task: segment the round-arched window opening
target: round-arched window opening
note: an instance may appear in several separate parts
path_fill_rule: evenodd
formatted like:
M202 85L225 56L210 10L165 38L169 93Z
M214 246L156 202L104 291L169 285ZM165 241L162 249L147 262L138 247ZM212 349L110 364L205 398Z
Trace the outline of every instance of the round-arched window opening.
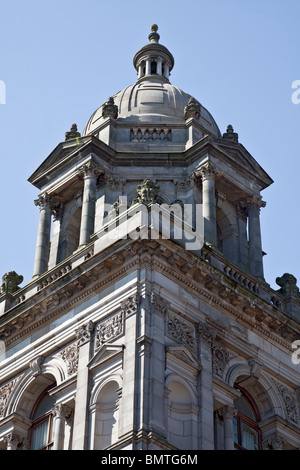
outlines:
M151 64L151 74L157 74L157 65L156 61L152 61Z
M49 389L46 389L39 398L34 407L31 417L32 421L32 425L30 431L30 450L50 450L53 446L53 437L54 433L53 418L53 411L55 404L55 399L49 395Z
M234 431L234 448L241 450L261 450L261 431L259 427L260 415L257 407L251 396L246 390L236 384L235 387L241 394L234 402L234 407L237 411L234 417L233 423Z

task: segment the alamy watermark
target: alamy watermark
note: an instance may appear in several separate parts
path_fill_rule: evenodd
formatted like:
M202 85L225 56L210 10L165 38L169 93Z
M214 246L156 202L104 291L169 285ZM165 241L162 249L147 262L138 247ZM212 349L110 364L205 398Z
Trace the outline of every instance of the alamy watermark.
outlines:
M6 104L6 83L2 80L0 80L0 104Z
M177 241L184 246L186 250L197 251L203 247L204 239L204 222L202 210L202 204L184 204L174 203L170 205L166 204L152 204L148 205L141 203L137 203L127 207L127 196L120 196L117 205L112 205L105 202L105 196L102 196L100 204L101 208L99 212L99 229L96 233L97 240L101 240L101 245L106 244L108 245L117 240L130 238L135 240L138 239L172 239Z
M296 349L295 350L292 354L292 356L291 358L293 363L297 365L300 364L300 340L295 340L292 344L292 349Z
M291 87L296 90L292 93L291 99L293 104L299 104L300 102L300 80L294 80L292 83Z

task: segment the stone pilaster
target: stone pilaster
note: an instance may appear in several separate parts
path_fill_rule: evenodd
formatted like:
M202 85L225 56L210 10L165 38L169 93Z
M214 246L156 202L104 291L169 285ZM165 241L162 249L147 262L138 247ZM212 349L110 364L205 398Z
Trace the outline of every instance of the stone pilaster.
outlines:
M198 386L200 403L199 412L199 450L214 450L214 421L213 398L212 371L212 341L215 335L211 329L205 325L200 324L198 328L199 338L199 345L201 361L201 372L199 376L199 384Z
M261 197L252 196L247 199L248 214L249 234L249 266L250 274L259 279L264 281L263 266L263 260L261 236L260 221L260 208L265 206L267 204L261 200Z
M34 267L34 271L33 275L36 276L41 274L47 271L48 267L49 251L50 241L51 219L50 197L46 194L39 197L39 199L35 200L35 204L40 207L40 215L36 248L35 260Z
M124 358L123 375L122 398L122 406L120 406L120 415L119 436L134 436L138 428L140 423L139 403L141 398L139 393L138 386L142 387L143 385L138 379L138 374L140 375L142 371L138 371L138 351L141 351L142 345L137 343L138 333L137 318L139 310L140 300L139 294L135 293L124 300L121 304L121 309L125 323L125 339Z
M150 426L152 430L167 438L166 421L168 416L165 412L165 344L164 329L165 321L170 303L157 293L152 292L151 297L151 323L151 329L155 332L152 336L151 364L150 377L146 377L147 381L151 380L150 385L151 385L150 392L152 399L152 406L150 406Z
M91 357L91 344L92 334L94 330L94 324L90 322L76 330L76 334L79 342L78 370L77 375L77 388L75 402L74 427L73 428L73 441L72 450L82 450L86 449L88 432L88 402L89 380L89 374L88 363Z

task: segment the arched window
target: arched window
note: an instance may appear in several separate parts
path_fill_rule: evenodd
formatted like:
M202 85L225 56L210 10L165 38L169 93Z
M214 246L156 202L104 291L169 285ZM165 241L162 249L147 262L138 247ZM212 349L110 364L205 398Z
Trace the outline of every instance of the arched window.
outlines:
M155 75L157 72L157 65L156 61L152 61L151 64L151 74Z
M251 396L245 390L238 386L234 387L241 392L241 396L234 401L234 406L237 412L234 418L234 448L241 450L257 450L261 449L261 432L259 426L260 416L256 405Z
M46 389L40 397L35 406L31 417L32 421L32 426L30 432L30 450L51 450L53 443L53 410L55 403L55 399L48 394L49 389Z

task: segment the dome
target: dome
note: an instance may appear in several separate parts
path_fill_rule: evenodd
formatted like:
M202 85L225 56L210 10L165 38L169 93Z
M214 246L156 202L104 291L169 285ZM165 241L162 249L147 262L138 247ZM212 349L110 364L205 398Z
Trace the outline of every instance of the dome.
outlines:
M220 131L211 114L193 97L170 83L169 77L174 65L174 58L167 48L158 42L159 38L156 25L152 25L149 37L149 43L142 47L134 56L133 63L138 75L138 79L135 84L128 86L111 97L92 114L84 130L82 135L99 135L99 131L104 125L108 118L116 119L116 124L122 127L157 126L165 127L184 126L189 118L194 118L199 126L203 130L202 134L208 133L217 137L221 136Z

